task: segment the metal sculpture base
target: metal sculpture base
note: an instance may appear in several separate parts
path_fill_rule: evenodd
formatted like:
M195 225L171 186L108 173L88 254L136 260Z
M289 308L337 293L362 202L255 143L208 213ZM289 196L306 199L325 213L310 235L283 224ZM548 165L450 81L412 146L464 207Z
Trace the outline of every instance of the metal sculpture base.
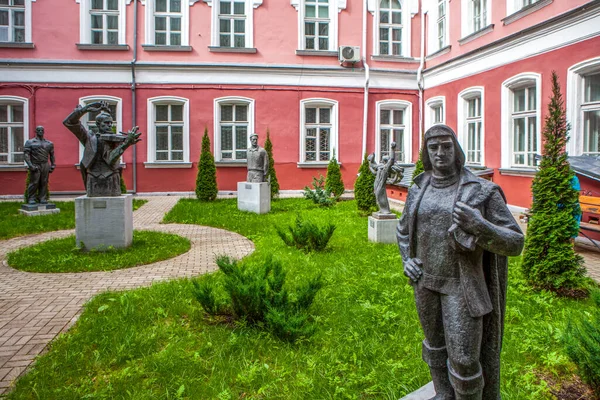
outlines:
M253 212L259 214L264 214L269 212L271 207L270 186L269 182L256 183L242 182L238 182L237 189L237 204L239 210Z
M402 398L401 400L428 400L433 398L436 394L434 389L433 382L429 382L428 384Z
M60 209L56 208L56 205L52 203L41 204L35 203L37 204L22 204L18 212L22 215L25 215L30 217L46 215L55 214L60 213Z
M77 246L87 249L97 249L101 250L109 247L118 248L123 248L131 246L133 235L133 218L132 195L124 195L112 197L94 197L82 196L75 199L76 237Z
M396 214L388 214L372 213L374 214L368 217L368 240L372 242L381 243L397 243L396 232L398 221Z

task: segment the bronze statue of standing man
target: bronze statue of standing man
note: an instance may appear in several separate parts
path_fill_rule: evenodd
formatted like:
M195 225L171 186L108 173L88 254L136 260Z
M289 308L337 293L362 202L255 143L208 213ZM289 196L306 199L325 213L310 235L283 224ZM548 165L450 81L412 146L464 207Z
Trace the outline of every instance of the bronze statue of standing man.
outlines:
M422 157L425 172L416 177L408 195L404 211L398 225L397 236L405 273L413 286L418 314L425 337L422 347L422 358L429 366L436 393L435 400L496 400L500 399L500 359L507 289L507 256L520 255L524 240L522 232L508 209L501 189L496 184L475 176L464 167L465 157L452 129L445 125L435 125L426 132Z
M269 169L269 158L266 150L258 146L258 135L255 133L250 136L251 147L247 151L247 182L259 183L266 182Z
M29 170L29 183L27 190L28 203L32 205L36 204L36 200L41 204L48 204L47 194L47 190L49 175L55 168L54 146L52 142L45 139L44 136L45 131L43 126L36 126L36 137L25 142L24 149L24 159Z

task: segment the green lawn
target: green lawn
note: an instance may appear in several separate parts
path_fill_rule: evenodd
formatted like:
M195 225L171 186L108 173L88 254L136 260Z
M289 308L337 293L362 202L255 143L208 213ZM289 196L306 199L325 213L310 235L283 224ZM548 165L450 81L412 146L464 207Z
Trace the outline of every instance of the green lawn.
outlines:
M30 217L19 214L19 210L21 206L22 202L10 201L12 202L0 202L0 240L9 239L13 237L44 232L68 229L75 229L74 202L63 202L61 201L53 202L61 211L57 214L48 215L44 216ZM133 210L137 209L147 202L147 200L137 199L133 199Z
M190 240L174 234L151 231L137 231L133 231L133 242L131 246L125 249L110 249L106 251L84 251L76 247L75 235L64 238L54 239L17 250L8 254L7 259L9 265L14 268L23 271L44 273L106 271L144 265L171 258L188 251L191 246Z
M261 261L270 253L283 262L293 285L321 272L326 285L317 296L311 310L317 326L314 336L292 345L278 340L269 333L241 325L221 325L207 318L192 295L192 283L187 280L172 281L137 290L99 295L90 302L74 327L51 344L49 352L39 358L27 375L20 379L8 399L79 399L83 398L172 399L398 399L429 381L428 369L421 359L422 334L417 317L411 288L403 274L397 246L368 243L367 238L367 218L357 216L355 201L343 202L330 209L321 209L302 199L275 200L270 214L260 215L239 212L234 199L205 203L182 199L165 218L165 222L204 224L238 232L254 240L256 251L248 258ZM572 376L574 368L558 341L567 321L588 308L590 302L559 299L548 293L535 294L528 289L519 273L518 259L512 259L503 358L503 400L552 398L539 375L549 376L559 382ZM284 245L273 227L277 224L292 225L297 213L309 220L336 223L337 229L326 252L308 254Z

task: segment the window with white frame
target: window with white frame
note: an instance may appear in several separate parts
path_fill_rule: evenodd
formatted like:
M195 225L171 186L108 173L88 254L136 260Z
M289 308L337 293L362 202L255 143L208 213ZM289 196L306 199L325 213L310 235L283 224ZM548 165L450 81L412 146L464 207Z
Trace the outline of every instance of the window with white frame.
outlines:
M583 124L583 154L596 156L600 155L600 71L595 73L582 76L583 84L583 97L581 105L581 112Z
M159 163L189 163L189 102L187 99L175 97L157 97L148 100L149 113L148 124L148 161Z
M403 12L401 2L400 0L381 0L379 6L379 55L402 55L402 32L403 28L402 21L402 14Z
M341 10L346 8L346 0L290 0L291 4L299 11L299 41L298 46L299 50L318 51L337 51L338 14Z
M256 8L262 4L263 0L204 0L208 5L212 7L212 33L211 46L225 49L229 48L234 49L253 48L253 8Z
M458 136L466 155L466 163L472 165L484 165L484 159L483 155L484 149L483 92L483 88L469 88L460 93L458 97L458 107L457 114L459 119L457 124L458 130Z
M0 42L10 42L21 43L26 42L26 24L25 20L26 6L26 0L0 0Z
M412 106L410 102L395 100L384 100L376 103L377 114L378 116L376 129L377 135L376 147L377 159L382 162L383 157L390 157L392 152L391 147L392 142L396 142L396 161L402 163L406 163L411 161L411 142L412 134L411 130L412 114Z
M463 37L483 29L491 24L491 7L490 0L462 0L462 9L467 11L463 16L461 31Z
M96 102L102 101L107 103L110 110L110 113L113 119L113 129L115 133L119 133L122 128L122 99L117 97L100 95L101 96L88 96L79 99L79 105L84 106ZM98 129L95 120L100 111L96 112L89 112L83 115L80 121L88 130L88 132L98 133ZM80 158L83 156L84 148L83 144L80 143L79 148L79 154ZM121 163L123 163L122 156L121 157Z
M325 99L312 99L301 101L301 154L300 158L301 162L311 163L328 162L336 152L336 157L339 161L339 153L337 150L338 115L337 110L338 105L336 101Z
M536 168L536 154L540 153L541 135L541 76L536 73L524 73L511 78L502 84L502 166L509 168Z
M600 56L579 63L569 68L567 76L567 119L571 126L570 139L567 144L568 154L574 156L583 155L600 156Z
M441 49L447 45L447 0L438 0L437 8L436 25L437 49Z
M125 25L126 21L125 16L126 0L77 0L80 4L80 40L82 44L107 45L125 45Z
M254 132L254 99L238 97L227 97L214 100L215 102L215 152L217 161L223 162L232 161L246 161L247 157L247 150L249 146L249 135Z
M0 164L14 164L18 163L22 164L24 161L24 144L27 139L28 121L28 110L26 98L10 97L0 97Z
M432 126L436 124L445 124L445 96L439 96L431 98L426 101L425 124L425 130Z

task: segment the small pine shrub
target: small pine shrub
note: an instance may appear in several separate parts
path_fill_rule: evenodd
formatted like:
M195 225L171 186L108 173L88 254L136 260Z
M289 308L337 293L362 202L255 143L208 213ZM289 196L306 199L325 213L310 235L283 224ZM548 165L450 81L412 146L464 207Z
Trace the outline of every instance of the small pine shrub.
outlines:
M220 271L225 275L221 285L214 279L204 279L199 282L194 280L194 295L206 312L212 315L222 315L228 313L235 319L244 321L249 325L265 327L278 337L291 342L295 341L301 337L308 337L313 333L315 328L311 322L308 311L322 285L321 276L317 277L298 287L294 293L290 293L285 285L287 275L280 262L268 257L263 264L246 265L225 257L219 257L216 261ZM225 293L225 301L221 300L220 292Z
M331 191L325 188L325 177L319 174L319 178L313 177L312 185L313 189L307 186L304 189L303 195L307 199L312 200L316 204L320 206L327 207L334 205L336 200L332 195Z
M524 253L521 265L524 275L531 286L540 289L552 290L560 294L570 295L575 290L581 289L585 286L583 258L575 252L572 238L577 236L579 228L576 217L579 213L578 192L571 184L574 175L567 158L566 149L569 127L567 123L564 104L557 75L552 72L552 94L548 108L548 114L545 119L543 133L544 145L543 154L539 169L532 183L533 202L528 226Z
M411 180L411 187L413 183L414 185L414 179L420 174L424 172L424 168L422 160L422 150L423 152L422 148L419 152L419 157L416 163L415 164L415 169L413 170L413 174Z
M201 153L198 165L198 169L195 192L198 199L202 201L211 201L216 199L218 191L216 177L216 168L213 155L210 150L210 141L208 135L208 130L206 127L202 141Z
M270 132L267 128L267 134L264 146L269 158L269 170L268 175L270 183L271 191L271 200L277 197L279 193L280 188L276 174L275 167L274 168L275 162L273 156L273 147L272 143L270 139Z
M600 398L600 290L596 290L590 294L596 306L596 308L593 313L584 315L573 319L567 327L563 340L567 354L577 366L584 381L588 383L598 398Z
M314 223L309 221L305 221L300 215L297 215L294 225L287 227L289 234L283 229L277 226L276 229L277 233L286 245L300 249L308 252L313 251L324 251L336 228L336 226L332 224L328 224L322 227L320 227Z
M342 178L340 167L338 163L334 153L334 157L329 161L327 171L325 185L325 189L332 193L337 199L343 194L345 189L344 184Z
M359 169L357 178L354 187L354 194L357 205L359 211L366 213L377 210L376 198L374 192L375 175L372 174L369 168L369 162L367 158L367 154L365 154L363 161Z

